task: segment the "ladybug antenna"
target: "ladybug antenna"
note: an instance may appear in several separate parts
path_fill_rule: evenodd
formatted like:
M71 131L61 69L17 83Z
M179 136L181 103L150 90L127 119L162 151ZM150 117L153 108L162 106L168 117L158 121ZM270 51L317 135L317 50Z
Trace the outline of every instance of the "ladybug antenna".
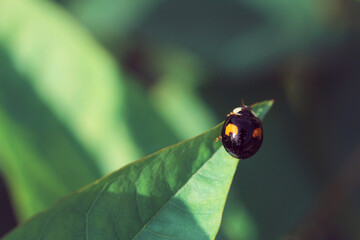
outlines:
M242 105L244 108L245 106L244 99L243 98L241 99Z

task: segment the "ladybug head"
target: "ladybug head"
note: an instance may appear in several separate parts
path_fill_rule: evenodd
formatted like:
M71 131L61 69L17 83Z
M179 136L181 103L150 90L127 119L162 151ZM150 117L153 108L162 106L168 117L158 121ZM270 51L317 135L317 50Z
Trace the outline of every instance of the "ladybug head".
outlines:
M243 106L235 108L233 111L233 113L235 113L237 115L245 116L249 116L249 117L253 116L257 117L257 116L249 106L243 105Z

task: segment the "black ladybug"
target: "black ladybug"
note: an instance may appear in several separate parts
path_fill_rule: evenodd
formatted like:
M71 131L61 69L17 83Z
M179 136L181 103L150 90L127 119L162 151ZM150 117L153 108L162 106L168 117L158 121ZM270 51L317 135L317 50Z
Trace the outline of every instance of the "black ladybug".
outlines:
M258 150L262 144L263 138L263 130L261 121L252 110L251 107L243 105L242 107L235 108L228 116L225 121L222 129L221 136L222 142L224 147L229 154L234 157L240 159L245 159L250 157L254 155Z

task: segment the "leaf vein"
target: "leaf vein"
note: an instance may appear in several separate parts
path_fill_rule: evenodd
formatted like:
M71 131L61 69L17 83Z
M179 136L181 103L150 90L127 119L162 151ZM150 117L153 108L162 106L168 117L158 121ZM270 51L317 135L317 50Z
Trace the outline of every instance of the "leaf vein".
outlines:
M91 205L85 215L85 239L87 240L89 239L89 235L88 230L89 232L89 225L88 227L89 221L89 215L91 212L95 204L104 191L108 185L115 181L115 179L113 180L108 182L104 184L104 185L100 190L92 202Z
M178 209L188 213L195 214L210 214L213 212L193 212L184 208L181 207L171 201L169 201L169 203Z
M149 232L150 232L150 233L158 236L165 237L171 239L176 239L187 240L179 237L165 235L157 232L155 232L147 228L144 229Z
M141 210L138 198L139 195L137 191L136 192L136 199L137 209L139 213L140 218L143 225L145 225L141 211Z
M169 197L171 197L172 193L170 186L167 180L165 172L166 172L165 169L165 163L163 159L162 164L162 169L165 183L167 191L168 191Z
M216 181L222 183L224 182L218 179L214 178L213 178L203 174L199 173L198 174L198 175L208 179L210 179L214 181Z

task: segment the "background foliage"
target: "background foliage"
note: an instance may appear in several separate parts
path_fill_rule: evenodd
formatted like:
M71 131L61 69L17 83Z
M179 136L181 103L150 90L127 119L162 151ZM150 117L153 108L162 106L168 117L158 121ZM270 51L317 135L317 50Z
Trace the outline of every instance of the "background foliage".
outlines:
M64 0L52 1L0 0L0 169L1 173L0 196L0 235L5 234L18 223L45 209L67 194L132 161L162 148L201 133L223 120L225 115L244 99L247 104L272 97L277 101L265 122L265 140L261 151L249 161L243 161L235 176L223 217L223 223L216 239L286 239L296 236L306 239L360 239L358 224L360 217L358 179L360 148L358 139L360 112L356 105L359 86L359 0L317 0L276 1L256 0L187 0L181 1L147 0L122 1L106 0Z

